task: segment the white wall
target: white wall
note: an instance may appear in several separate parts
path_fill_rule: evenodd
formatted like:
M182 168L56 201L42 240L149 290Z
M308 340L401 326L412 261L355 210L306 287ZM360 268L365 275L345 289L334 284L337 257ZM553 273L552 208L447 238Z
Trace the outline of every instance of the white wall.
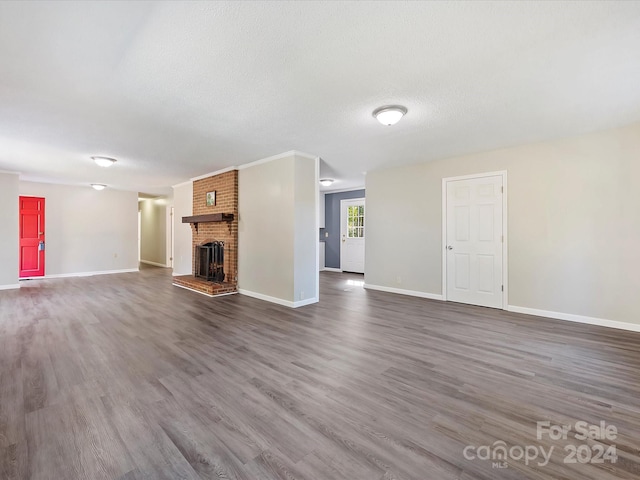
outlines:
M294 156L280 159L239 170L239 214L238 281L240 290L252 292L287 301L294 302Z
M19 194L19 178L18 174L0 173L0 289L11 288L18 288L19 268L19 204L18 200Z
M166 266L168 261L168 243L167 232L169 231L167 219L170 208L170 200L164 197L159 198L146 199L139 202L139 207L141 214L141 232L140 255L140 261L144 263L148 263L160 266Z
M107 189L99 192L91 188L29 182L19 182L19 195L45 197L45 224L46 236L45 271L46 276L94 272L137 269L137 193Z
M182 223L182 217L192 216L193 190L193 182L190 181L173 187L174 223L174 250L173 275L192 275L192 233L190 224L186 224Z
M509 304L513 306L640 324L640 276L637 271L640 264L640 123L624 128L551 142L528 145L397 168L368 172L366 180L367 199L366 284L441 295L442 263L441 181L445 177L501 170L508 170L508 220Z
M317 301L316 295L318 282L317 257L318 232L317 227L317 159L312 159L289 152L286 156L241 168L239 172L239 251L238 256L239 270L238 279L240 292L291 306Z
M319 198L319 187L318 172L319 160L315 161L295 155L294 190L294 301L298 302L311 298L319 298L318 264L319 234L319 209L318 204Z

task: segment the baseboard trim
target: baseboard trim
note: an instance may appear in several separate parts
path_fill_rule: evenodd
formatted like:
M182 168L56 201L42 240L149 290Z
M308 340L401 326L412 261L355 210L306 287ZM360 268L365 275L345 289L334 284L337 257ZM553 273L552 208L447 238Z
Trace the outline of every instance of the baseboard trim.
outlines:
M172 285L187 290L206 296L210 298L220 297L230 295L234 295L238 293L239 292L232 292L217 294L216 295L208 294L204 292L182 285L176 284L177 283L172 283Z
M323 271L333 272L338 273L342 273L342 270L338 268L328 267L324 267Z
M24 277L19 280L29 280L52 279L60 278L81 277L94 276L98 275L113 274L126 273L139 272L138 268L133 269L128 269L112 270L104 271L82 272L71 273L61 274L54 274L42 276L34 277Z
M417 291L396 288L377 285L367 284L365 283L363 288L367 289L397 294L429 299L443 301L443 296L439 294L435 294Z
M21 285L18 283L19 284L14 284L0 285L0 290L4 290L19 289Z
M144 260L139 260L140 263L146 264L159 267L165 268L169 268L168 265L150 261Z
M509 305L507 307L507 311L531 315L580 323L624 330L638 332L640 332L640 324L633 324L628 322L624 322L585 316L537 309L532 308Z
M291 308L296 308L318 302L318 299L314 297L296 302L286 300L255 292L243 289L239 289L238 292L243 295L283 306Z
M250 297L269 302L288 307L293 308L294 302L263 294L243 289L238 289L239 293Z
M297 308L312 304L317 303L319 302L318 298L315 297L295 302L293 302L293 307L291 308Z

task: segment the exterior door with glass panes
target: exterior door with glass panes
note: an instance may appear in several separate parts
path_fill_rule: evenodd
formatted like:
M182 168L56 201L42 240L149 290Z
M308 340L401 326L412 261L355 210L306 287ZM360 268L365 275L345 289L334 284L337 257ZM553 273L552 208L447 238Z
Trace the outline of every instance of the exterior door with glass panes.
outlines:
M341 200L341 243L340 258L341 270L347 272L364 273L365 247L365 198Z

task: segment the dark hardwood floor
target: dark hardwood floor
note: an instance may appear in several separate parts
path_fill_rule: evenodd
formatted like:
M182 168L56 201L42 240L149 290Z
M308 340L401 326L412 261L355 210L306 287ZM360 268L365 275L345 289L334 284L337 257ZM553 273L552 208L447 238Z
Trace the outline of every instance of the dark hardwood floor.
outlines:
M19 291L0 291L0 479L96 480L101 479L412 479L640 479L640 334L461 305L362 290L362 276L331 273L321 274L322 303L293 310L239 295L212 299L170 285L169 271L149 267L139 273L25 282ZM602 441L577 439L573 428L566 440L536 439L536 421L575 426L578 421L616 426L617 438ZM580 459L597 455L599 445L617 445L617 463L564 463L568 445L588 444ZM482 446L497 447L501 440L511 452L504 465L464 455L483 456ZM548 465L519 458L517 447L548 450L555 447Z

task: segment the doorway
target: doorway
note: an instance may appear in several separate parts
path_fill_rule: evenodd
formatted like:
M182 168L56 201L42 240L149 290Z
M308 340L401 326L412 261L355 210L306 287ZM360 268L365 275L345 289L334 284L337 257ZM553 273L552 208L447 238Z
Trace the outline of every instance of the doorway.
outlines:
M45 198L37 197L19 196L19 203L19 278L43 277L45 273Z
M358 199L341 200L341 239L340 258L341 270L345 272L364 273L365 251L365 198L356 198Z
M495 172L483 174L448 178L443 179L443 296L445 300L488 307L505 309L507 304L507 275L506 172Z

